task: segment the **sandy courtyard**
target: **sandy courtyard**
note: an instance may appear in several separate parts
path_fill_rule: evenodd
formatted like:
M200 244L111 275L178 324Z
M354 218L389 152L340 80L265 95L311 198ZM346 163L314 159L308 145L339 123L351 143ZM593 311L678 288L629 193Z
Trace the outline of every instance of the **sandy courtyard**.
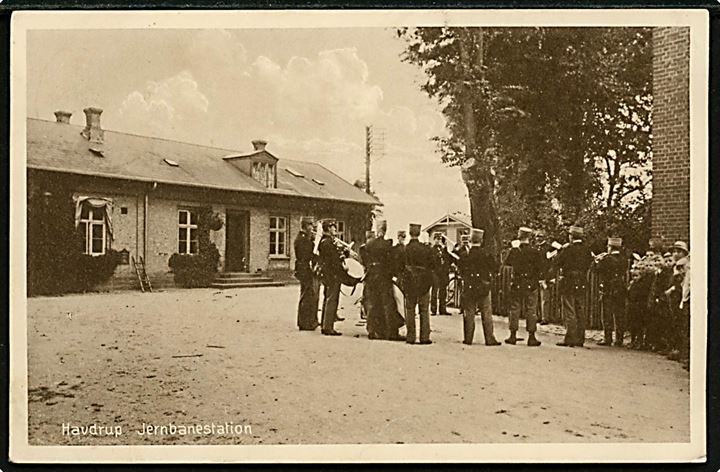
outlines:
M29 299L28 308L29 377L29 444L245 444L571 442L689 442L689 375L681 366L655 354L596 346L571 349L554 346L560 337L545 330L539 336L542 347L461 345L461 317L432 317L432 346L368 340L352 298L344 297L342 315L348 319L336 325L342 337L324 337L318 332L299 332L294 325L298 286L276 288L179 290L148 294L129 292ZM213 434L170 432L171 426L198 425L216 428ZM120 435L71 434L88 425L102 426ZM507 335L507 323L498 317L495 336L502 341ZM166 427L162 434L141 434L147 425Z

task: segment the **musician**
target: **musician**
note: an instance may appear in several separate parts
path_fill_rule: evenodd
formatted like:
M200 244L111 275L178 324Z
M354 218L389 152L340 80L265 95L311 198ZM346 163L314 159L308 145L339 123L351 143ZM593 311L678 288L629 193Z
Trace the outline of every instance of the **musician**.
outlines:
M497 346L501 344L495 339L492 314L491 278L493 274L497 272L498 266L496 260L486 249L482 247L484 230L473 228L470 235L470 248L467 254L461 256L458 266L463 282L462 302L463 310L463 343L471 346L474 340L475 324L475 315L479 309L481 313L484 339L487 346Z
M547 257L547 254L553 251L552 245L547 239L545 232L542 230L538 230L535 235L536 239L535 245L540 252L542 261L540 274L541 276L539 294L538 316L539 324L544 325L549 324L551 315L550 309L551 295L551 287L555 278L552 270L552 266Z
M366 248L368 243L375 238L375 232L371 230L365 232L365 242L359 247L358 251L362 264L366 264L367 259L368 257ZM368 308L366 295L364 286L363 289L363 294L360 300L361 305L362 309L361 314L361 319L367 319Z
M343 265L344 258L349 255L347 251L342 249L336 244L337 226L335 220L327 219L322 222L323 234L318 245L319 257L319 263L322 273L322 282L324 289L324 297L323 301L321 331L323 335L337 336L342 334L334 329L334 323L336 319L339 300L341 282L348 277Z
M520 227L518 231L519 246L511 248L504 263L513 268L513 274L510 293L509 319L510 335L504 342L513 345L517 343L516 335L519 327L520 312L524 311L526 318L526 329L528 333L527 345L533 347L541 346L541 342L536 339L538 292L544 263L543 258L539 250L530 244L531 229L526 227Z
M584 241L584 228L577 226L571 226L569 230L569 243L562 248L558 254L556 263L558 268L562 273L559 288L561 299L563 317L566 327L566 332L564 340L558 343L559 346L582 347L585 341L586 313L585 293L588 271L593 261L592 253Z
M404 324L404 320L398 312L393 293L393 275L394 271L392 255L393 251L392 241L384 238L387 230L387 220L379 220L376 225L376 237L365 245L363 261L366 269L363 296L366 301L368 338L372 339L405 340L398 333L399 328Z
M296 257L295 266L295 276L300 282L300 296L298 306L297 323L299 330L314 331L319 325L317 317L319 297L319 288L315 274L316 257L313 250L315 235L315 224L313 218L302 218L301 223L301 228L294 242L294 249Z
M613 345L613 330L615 334L614 346L622 347L623 343L625 330L625 316L627 291L625 282L627 267L627 261L620 251L623 239L611 236L608 240L608 251L596 259L596 272L598 276L603 310L603 319L604 339L598 345L609 346Z
M401 230L397 232L397 243L393 247L392 253L393 267L393 273L398 276L402 273L406 242L407 234L406 230ZM403 277L398 277L400 284L400 288L402 288L401 283Z
M407 328L406 342L413 345L416 341L416 328L415 324L416 308L420 319L419 344L431 344L430 334L429 302L431 289L433 282L433 270L435 266L434 252L431 247L419 241L422 226L418 224L409 224L409 230L410 240L405 248L404 268L405 320Z
M433 249L437 263L433 272L433 283L430 302L430 314L434 316L439 313L441 315L450 315L446 308L447 294L447 287L449 283L449 275L452 262L452 258L446 247L443 233L439 232L435 232Z

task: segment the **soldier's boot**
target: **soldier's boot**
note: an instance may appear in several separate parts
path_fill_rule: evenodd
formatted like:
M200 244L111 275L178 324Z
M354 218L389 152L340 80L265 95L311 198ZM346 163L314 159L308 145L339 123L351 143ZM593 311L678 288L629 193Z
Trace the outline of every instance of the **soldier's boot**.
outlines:
M510 344L515 345L517 342L517 338L515 329L510 331L510 336L504 341L506 344Z
M531 347L536 347L541 345L541 343L536 337L534 331L533 333L529 333L528 342L527 340L527 345Z
M614 345L617 347L623 347L624 343L624 338L623 333L617 332L616 331L616 335Z

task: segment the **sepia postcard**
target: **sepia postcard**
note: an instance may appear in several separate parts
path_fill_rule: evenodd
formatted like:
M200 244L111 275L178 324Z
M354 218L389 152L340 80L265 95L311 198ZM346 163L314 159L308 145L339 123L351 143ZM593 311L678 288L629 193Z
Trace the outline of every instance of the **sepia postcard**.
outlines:
M13 462L133 463L458 462L696 462L705 461L707 304L708 14L701 10L492 10L15 12L11 32L10 456Z

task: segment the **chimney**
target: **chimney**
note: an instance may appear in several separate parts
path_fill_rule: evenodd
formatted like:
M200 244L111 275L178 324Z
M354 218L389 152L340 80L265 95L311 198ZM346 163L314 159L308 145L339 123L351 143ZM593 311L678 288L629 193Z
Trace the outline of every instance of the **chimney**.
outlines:
M255 151L264 151L267 144L267 141L259 139L257 139L252 141L253 146Z
M86 116L86 125L81 133L83 137L94 143L103 143L104 133L100 124L100 116L103 111L101 108L90 107L83 110Z
M59 123L64 123L66 124L70 122L70 119L72 114L73 113L65 111L59 110L54 112L54 114L56 118L56 122Z

